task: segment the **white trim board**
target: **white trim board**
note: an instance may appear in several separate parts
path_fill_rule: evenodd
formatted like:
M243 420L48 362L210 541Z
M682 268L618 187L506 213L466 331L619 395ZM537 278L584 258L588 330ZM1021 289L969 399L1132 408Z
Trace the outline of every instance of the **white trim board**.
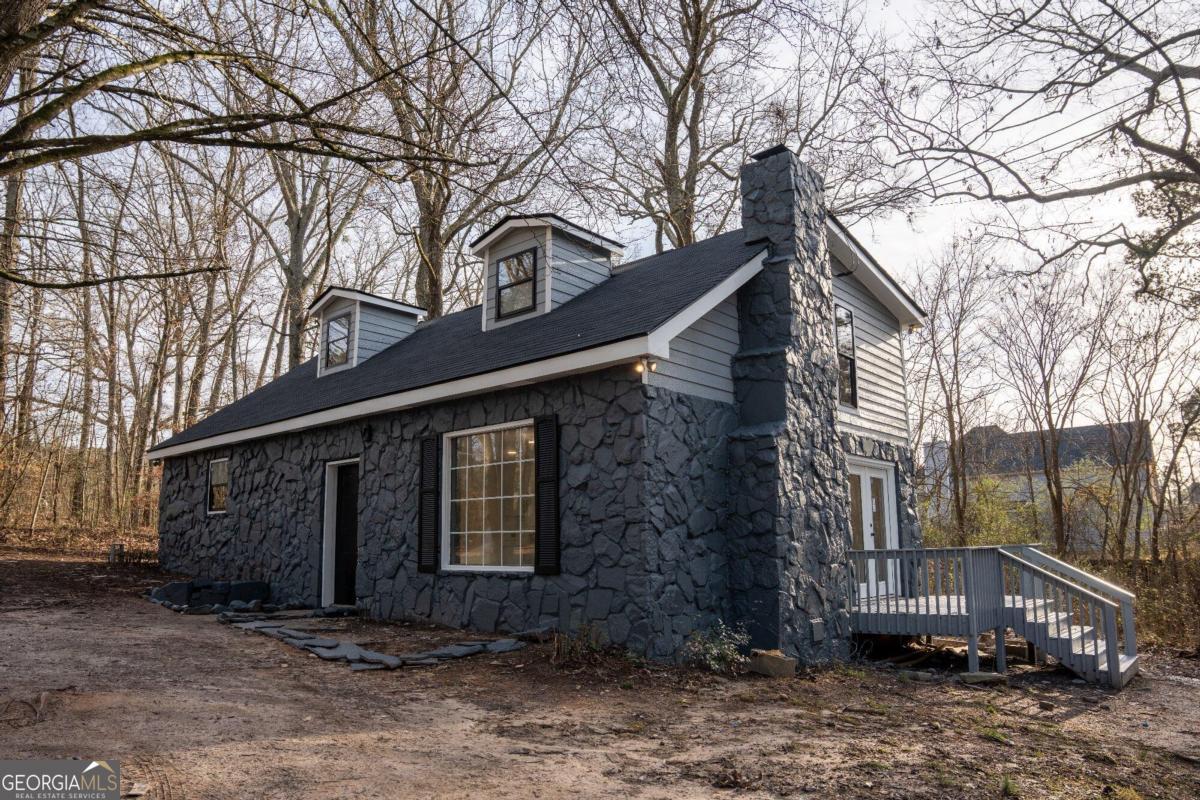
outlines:
M441 435L440 493L439 502L440 513L439 532L439 570L449 573L469 573L530 574L534 572L534 566L454 565L449 563L450 553L450 544L451 492L450 488L451 470L451 441L456 438L479 433L504 430L521 427L534 427L536 421L532 418L446 432ZM536 448L533 465L536 471Z
M831 254L843 262L853 276L861 282L897 319L904 326L922 327L927 314L902 291L897 283L878 263L875 259L856 242L848 230L830 214L826 224L828 246Z
M672 339L735 292L761 270L767 250L763 250L715 287L649 334L490 372L356 402L291 418L151 451L148 456L152 461L254 439L292 432L514 386L529 384L647 358L670 358L669 344Z
M320 589L322 607L333 605L334 597L336 538L336 481L337 467L349 464L358 464L361 460L356 457L326 462L324 472L322 540L321 584Z
M354 290L337 287L326 290L308 309L309 314L315 314L335 299L348 299L360 303L364 303L415 316L423 319L428 312L424 309L396 301L390 300Z
M507 220L470 246L469 252L476 257L501 236L514 229L543 227L547 225L558 228L571 235L618 255L624 255L624 246L615 242L607 240L568 221L548 215L542 215Z

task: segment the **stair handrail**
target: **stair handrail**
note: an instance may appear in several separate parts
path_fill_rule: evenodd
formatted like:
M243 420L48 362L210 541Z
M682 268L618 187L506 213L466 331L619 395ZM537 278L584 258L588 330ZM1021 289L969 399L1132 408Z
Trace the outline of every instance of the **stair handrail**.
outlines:
M1044 564L1052 571L1060 572L1073 581L1084 585L1098 593L1110 595L1114 600L1133 602L1136 598L1135 594L1070 564L1047 554L1034 545L1004 545L1000 549L1007 552L1019 550L1023 558L1032 562Z
M1047 554L1034 545L1001 546L1001 551L1011 554L1010 550L1019 550L1027 560L1046 565L1050 571L1060 573L1074 582L1090 588L1093 592L1108 596L1119 604L1124 632L1124 654L1131 657L1137 655L1136 642L1136 628L1134 610L1135 594L1089 573L1068 563Z
M1000 547L1001 562L1006 559L1018 565L1024 570L1037 575L1052 585L1064 586L1089 600L1102 610L1106 661L1109 672L1109 682L1118 688L1121 684L1119 653L1118 646L1120 642L1115 613L1121 604L1077 584L1065 577L1030 562ZM1069 635L1066 646L1068 653L1072 650L1071 638ZM1087 654L1086 644L1081 644L1083 656ZM1068 615L1070 612L1070 595L1068 591ZM1096 627L1096 621L1093 617L1093 631ZM1068 631L1073 623L1068 619Z
M1087 588L1080 586L1064 576L1056 574L1010 552L1004 548L1000 548L1001 555L1036 573L1040 573L1041 577L1048 579L1053 583L1063 583L1105 606L1116 609L1120 606L1118 602L1092 591Z

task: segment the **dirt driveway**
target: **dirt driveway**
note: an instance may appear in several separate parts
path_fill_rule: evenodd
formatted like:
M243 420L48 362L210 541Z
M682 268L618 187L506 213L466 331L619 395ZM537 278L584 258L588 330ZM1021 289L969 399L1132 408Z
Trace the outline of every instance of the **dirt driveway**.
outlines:
M606 657L573 671L552 666L549 644L499 656L479 656L428 668L356 673L263 636L221 626L211 617L177 615L138 598L137 592L164 579L156 573L5 549L0 552L0 757L115 757L121 761L126 785L154 798L391 798L458 797L620 798L799 797L928 798L1045 797L1200 797L1200 665L1188 660L1151 658L1146 676L1118 695L1073 683L1069 675L1047 670L1019 670L1009 688L979 689L949 681L913 684L886 667L852 664L781 682L751 677L728 680ZM460 633L418 626L324 619L324 629L392 654L465 637Z

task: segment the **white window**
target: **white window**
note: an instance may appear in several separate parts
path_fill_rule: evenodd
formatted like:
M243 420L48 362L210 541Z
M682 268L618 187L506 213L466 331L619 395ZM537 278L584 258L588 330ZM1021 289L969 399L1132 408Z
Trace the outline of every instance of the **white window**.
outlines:
M227 506L229 483L229 458L210 460L208 467L208 489L207 510L208 514L223 513L227 512Z
M325 324L324 337L324 368L328 369L344 365L349 362L352 331L352 312L348 312L329 319Z
M443 520L442 561L444 569L476 571L532 571L534 566L535 521L535 438L533 421L526 421L446 434L443 446Z

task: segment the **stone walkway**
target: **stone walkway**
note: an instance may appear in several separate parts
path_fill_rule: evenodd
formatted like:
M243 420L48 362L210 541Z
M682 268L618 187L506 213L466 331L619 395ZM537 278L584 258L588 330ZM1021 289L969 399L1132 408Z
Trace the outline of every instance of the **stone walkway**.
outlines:
M405 666L431 666L442 662L484 653L497 654L518 650L526 646L524 641L509 638L490 641L467 641L445 646L432 650L396 656L386 654L364 648L352 642L335 640L287 627L286 620L257 619L230 623L233 627L269 636L292 646L312 653L325 660L349 662L354 671L395 669Z

